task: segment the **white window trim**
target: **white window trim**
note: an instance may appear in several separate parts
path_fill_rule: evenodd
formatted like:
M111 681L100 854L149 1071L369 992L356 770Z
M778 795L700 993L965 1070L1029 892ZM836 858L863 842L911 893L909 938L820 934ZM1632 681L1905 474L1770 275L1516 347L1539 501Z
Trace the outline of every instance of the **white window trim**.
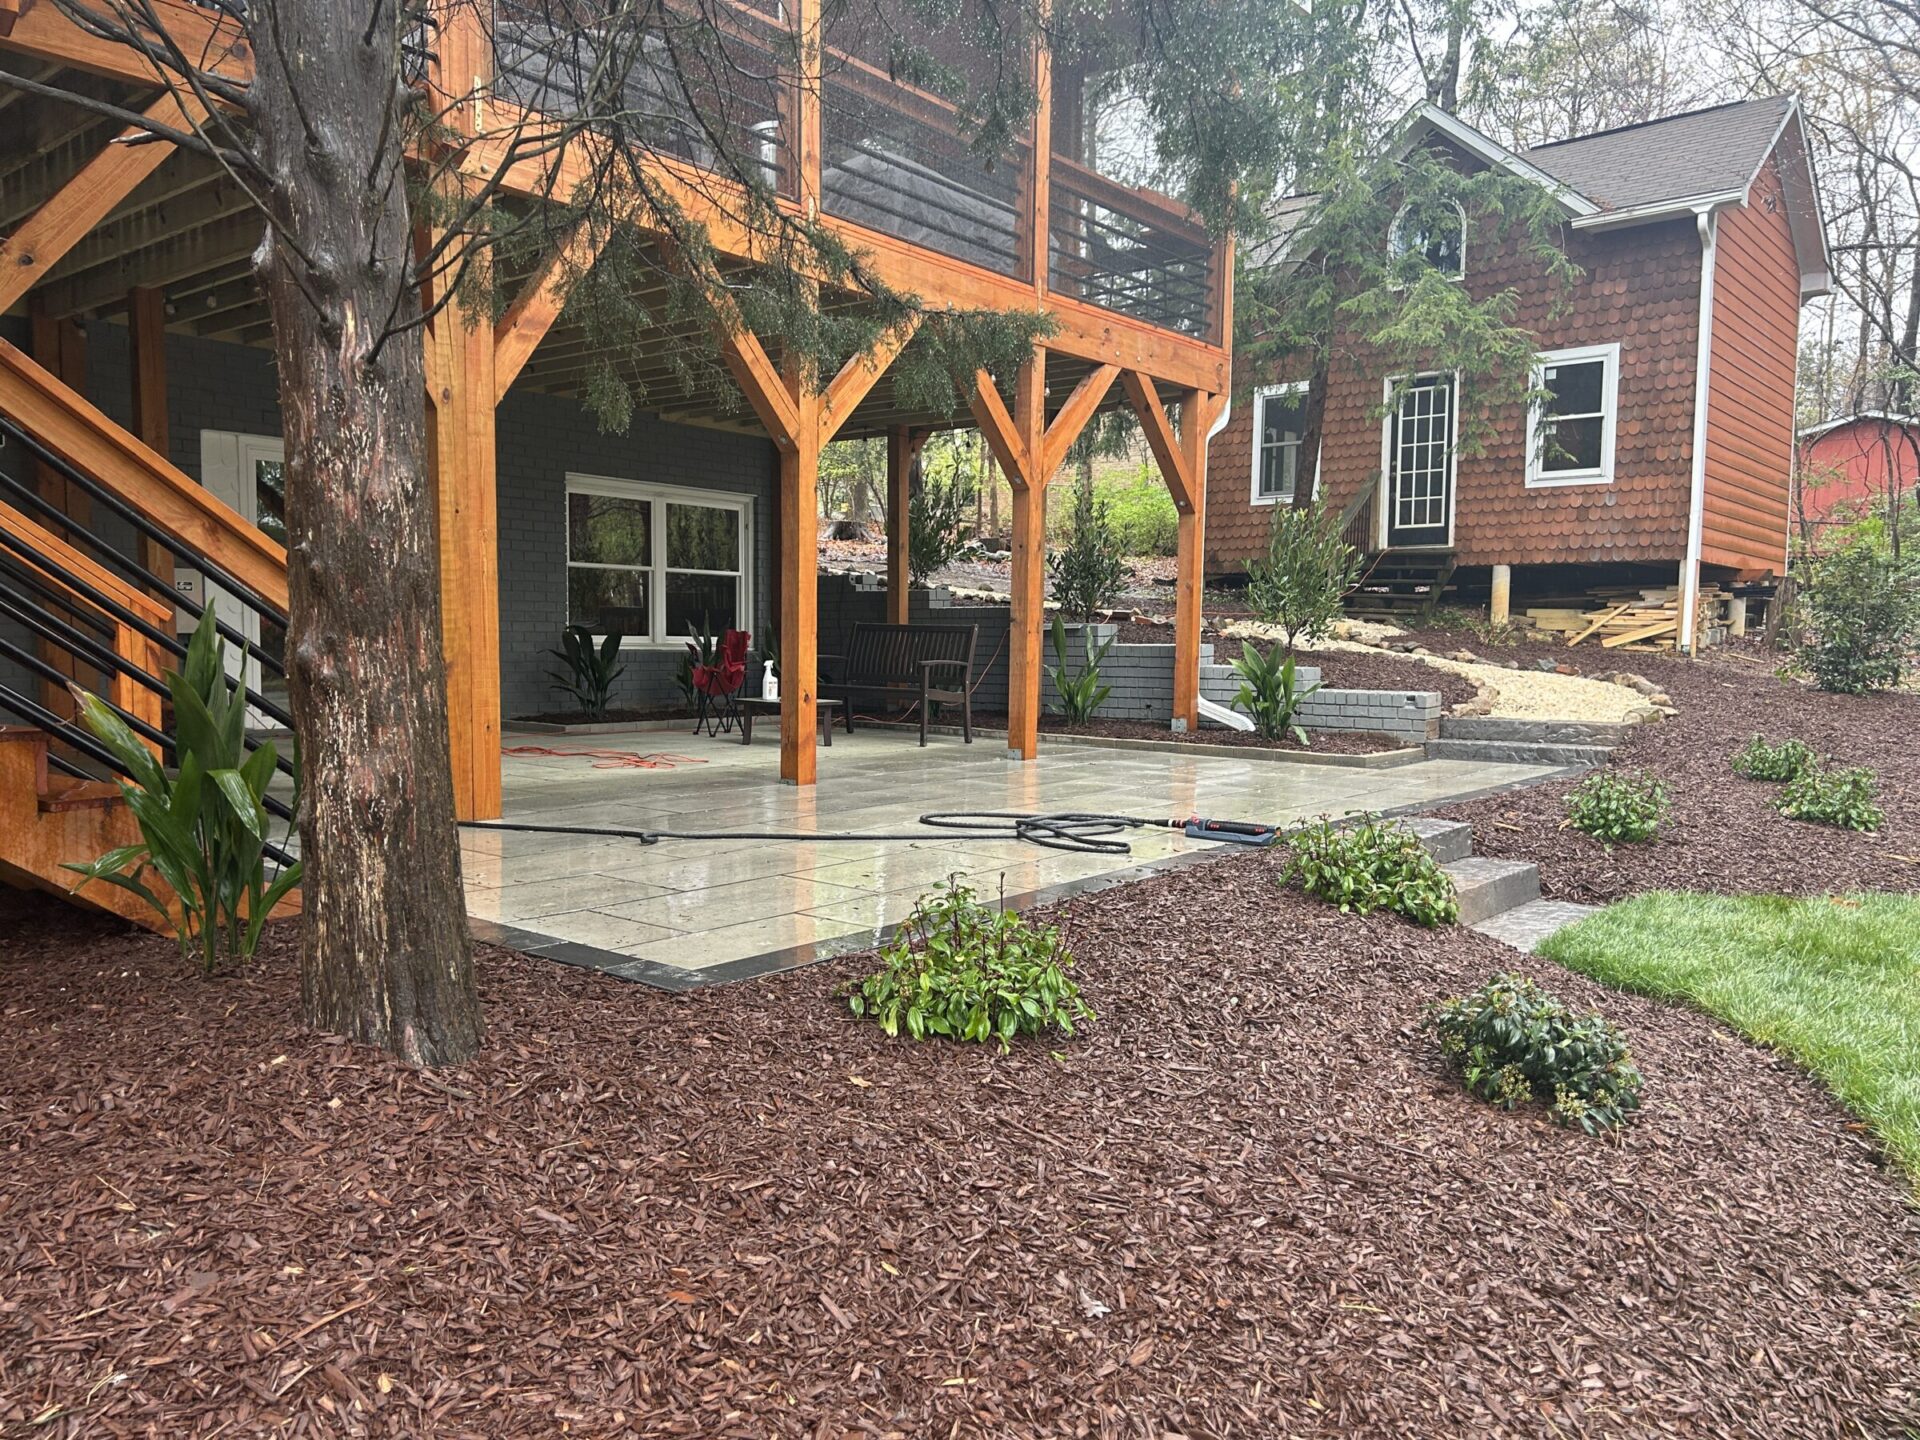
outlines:
M1463 205L1457 200L1447 201L1459 216L1458 267L1454 272L1438 271L1450 281L1464 282L1467 263L1468 237L1468 219ZM1390 225L1387 240L1389 263L1398 258L1395 253L1398 243L1398 236L1409 207L1404 203L1397 211ZM1403 288L1396 284L1394 288Z
M1250 503L1254 506L1292 505L1296 493L1292 490L1274 494L1262 494L1260 486L1262 451L1263 402L1272 395L1305 394L1310 388L1310 381L1293 381L1257 387L1252 396L1252 431L1250 483ZM1317 438L1312 477L1312 493L1316 500L1320 492L1321 466L1324 444L1324 434ZM1295 485L1297 489L1299 464L1296 447Z
M613 477L567 472L562 502L565 531L566 569L571 570L570 525L565 514L566 497L578 492L653 502L663 507L667 503L682 503L735 511L739 517L740 569L738 577L738 614L743 627L752 630L755 616L753 584L754 552L753 536L754 496L739 493L625 480ZM624 636L621 650L681 650L691 636L662 634L665 623L666 529L664 511L657 509L650 525L650 558L645 570L660 580L658 586L650 588L648 601L650 636ZM678 566L675 573L726 574L721 571L687 571Z
M1532 372L1532 388L1538 389L1544 386L1544 372L1547 366L1600 360L1605 362L1602 387L1601 457L1598 467L1548 474L1542 471L1544 411L1538 403L1530 405L1526 441L1526 489L1549 489L1612 484L1614 478L1616 437L1618 422L1618 387L1620 368L1620 345L1616 342L1595 345L1563 348L1538 354Z

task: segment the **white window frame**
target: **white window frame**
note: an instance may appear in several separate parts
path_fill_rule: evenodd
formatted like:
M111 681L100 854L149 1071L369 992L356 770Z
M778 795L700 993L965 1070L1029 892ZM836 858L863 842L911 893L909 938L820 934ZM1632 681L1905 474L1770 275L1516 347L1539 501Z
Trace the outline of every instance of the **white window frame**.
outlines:
M1457 199L1445 202L1451 205L1459 219L1458 266L1454 272L1438 271L1451 281L1464 282L1467 263L1468 237L1468 221L1464 207ZM1409 207L1404 204L1397 211L1390 225L1387 239L1389 263L1400 259L1401 233Z
M1526 487L1534 490L1611 484L1614 478L1616 438L1618 423L1618 387L1620 368L1620 345L1616 342L1544 351L1535 357L1531 384L1536 390L1544 388L1546 368L1563 364L1603 362L1600 465L1579 470L1547 472L1543 470L1545 411L1539 402L1530 405L1526 441Z
M1291 505L1294 500L1295 490L1269 494L1261 491L1261 476L1264 445L1262 440L1264 403L1270 397L1278 395L1305 394L1310 388L1310 381L1293 381L1257 387L1253 392L1251 449L1250 502L1255 506ZM1313 497L1317 498L1320 490L1320 472L1324 435L1317 438L1311 481ZM1295 472L1295 486L1297 490L1300 465L1299 442L1295 442L1296 461Z
M739 522L739 558L737 612L739 627L752 630L755 618L753 585L754 547L753 538L754 496L739 493L633 481L611 477L568 472L562 501L566 571L571 572L570 496L577 493L597 494L652 503L654 507L649 526L649 564L632 568L647 573L650 634L624 636L621 650L680 649L692 636L664 633L666 606L666 504L673 503L734 511ZM731 572L672 568L672 573L725 575ZM566 623L573 624L569 608Z

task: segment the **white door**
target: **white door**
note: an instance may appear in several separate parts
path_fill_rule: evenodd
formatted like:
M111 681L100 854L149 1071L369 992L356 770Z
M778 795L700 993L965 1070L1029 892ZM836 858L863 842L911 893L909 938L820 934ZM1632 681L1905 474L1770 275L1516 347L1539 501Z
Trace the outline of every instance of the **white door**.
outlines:
M286 543L284 496L284 442L276 437L203 430L201 434L201 482L217 497L250 520L282 545ZM219 619L278 661L284 657L284 629L270 621L263 627L258 614L213 583L205 589ZM252 656L241 657L229 644L228 672L284 710L288 704L284 678L268 671ZM248 718L252 728L275 729L280 722L255 709Z

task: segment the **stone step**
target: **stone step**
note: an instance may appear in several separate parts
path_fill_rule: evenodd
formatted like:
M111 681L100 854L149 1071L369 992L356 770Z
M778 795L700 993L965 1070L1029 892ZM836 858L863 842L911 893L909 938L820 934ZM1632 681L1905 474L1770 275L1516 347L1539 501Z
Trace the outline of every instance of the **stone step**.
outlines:
M1443 869L1453 881L1460 907L1459 923L1474 927L1493 917L1539 899L1539 869L1534 863L1484 857L1470 857L1444 865Z
M1622 722L1598 722L1563 720L1536 720L1507 717L1473 716L1447 716L1441 721L1441 738L1471 741L1498 741L1510 743L1584 745L1610 747L1621 743L1636 726Z
M1611 747L1601 745L1541 743L1494 740L1442 738L1426 742L1427 758L1469 760L1491 763L1547 765L1574 768L1592 768L1605 764L1611 753Z
M1472 853L1473 844L1472 827L1469 823L1426 817L1414 817L1400 822L1413 833L1434 860L1444 866L1468 858Z
M1474 930L1523 951L1534 952L1547 939L1560 930L1597 911L1599 907L1542 899L1518 906L1472 925Z

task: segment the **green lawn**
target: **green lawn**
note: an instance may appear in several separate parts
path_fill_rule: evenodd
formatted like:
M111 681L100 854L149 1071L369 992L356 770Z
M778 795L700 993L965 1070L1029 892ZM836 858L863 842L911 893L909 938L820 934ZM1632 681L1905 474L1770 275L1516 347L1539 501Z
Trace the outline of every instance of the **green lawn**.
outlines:
M1913 1177L1920 1179L1920 899L1880 895L1833 900L1652 893L1621 902L1559 933L1540 948L1543 955L1603 982L1658 997L1683 999L1720 1018L1751 1038L1779 1049L1821 1076L1845 1105L1868 1123Z

